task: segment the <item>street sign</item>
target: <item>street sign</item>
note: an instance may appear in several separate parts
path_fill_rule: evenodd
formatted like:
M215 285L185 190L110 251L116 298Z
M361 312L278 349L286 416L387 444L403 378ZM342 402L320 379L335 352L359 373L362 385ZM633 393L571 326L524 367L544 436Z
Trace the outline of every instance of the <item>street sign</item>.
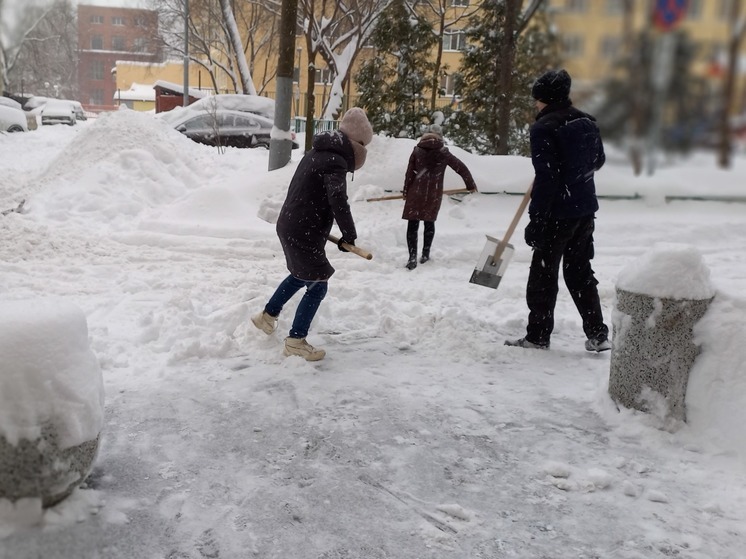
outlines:
M656 0L653 9L653 23L660 31L669 31L676 27L684 17L688 6L688 0Z

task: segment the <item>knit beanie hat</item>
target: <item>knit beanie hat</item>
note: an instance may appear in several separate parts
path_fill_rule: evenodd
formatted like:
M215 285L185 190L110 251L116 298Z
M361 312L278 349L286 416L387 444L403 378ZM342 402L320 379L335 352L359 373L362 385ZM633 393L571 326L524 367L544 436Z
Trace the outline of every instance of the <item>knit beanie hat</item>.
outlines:
M355 170L360 169L365 162L367 154L366 146L372 141L373 135L373 130L363 109L357 107L353 107L346 111L338 129L350 139L353 148L355 163Z
M554 70L548 71L536 80L532 88L531 93L533 98L548 105L568 99L571 87L571 78L569 73L563 69L558 71Z
M437 124L431 124L428 131L433 134L435 134L439 136L443 136L443 131L441 126Z

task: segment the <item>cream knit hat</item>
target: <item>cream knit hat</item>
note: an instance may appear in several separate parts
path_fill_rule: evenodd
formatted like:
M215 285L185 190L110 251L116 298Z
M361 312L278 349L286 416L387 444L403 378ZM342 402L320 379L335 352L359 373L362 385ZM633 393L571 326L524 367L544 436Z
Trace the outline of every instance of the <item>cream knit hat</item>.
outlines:
M353 148L356 170L361 168L365 162L367 153L365 146L371 142L373 137L373 130L363 109L357 107L353 107L346 111L339 126L339 130L347 136L351 141Z

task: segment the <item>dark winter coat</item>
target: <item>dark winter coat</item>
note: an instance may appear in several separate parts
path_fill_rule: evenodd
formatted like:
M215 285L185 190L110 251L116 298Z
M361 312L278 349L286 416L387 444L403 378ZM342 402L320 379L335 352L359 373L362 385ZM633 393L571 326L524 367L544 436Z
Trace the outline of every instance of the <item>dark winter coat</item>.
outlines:
M444 175L447 165L461 176L469 190L476 190L476 185L467 167L445 147L442 138L435 134L426 133L421 139L411 154L405 177L403 192L405 203L402 218L408 220L436 221L442 201Z
M355 171L355 163L352 144L344 133L337 131L321 133L314 137L312 149L301 160L289 186L287 196L279 215L276 228L286 259L288 269L295 278L312 281L327 280L335 272L326 256L325 245L335 219L345 241L351 242L357 238L355 226L347 199L347 188L346 173Z
M594 172L601 168L605 161L605 154L599 130L594 117L573 107L570 99L547 106L538 114L530 130L531 153L535 174L529 213L532 218L543 219L565 219L593 215L598 209L594 178Z

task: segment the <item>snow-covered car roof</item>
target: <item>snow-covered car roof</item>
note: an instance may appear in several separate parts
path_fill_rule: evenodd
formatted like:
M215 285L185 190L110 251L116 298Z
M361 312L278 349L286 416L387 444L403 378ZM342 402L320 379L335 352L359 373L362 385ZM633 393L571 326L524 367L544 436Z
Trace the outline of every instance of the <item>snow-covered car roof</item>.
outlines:
M13 99L4 96L0 96L0 106L5 106L17 109L22 111L22 105L18 102Z
M181 124L192 118L208 114L234 114L246 117L248 111L240 111L224 109L216 109L212 111L204 109L194 109L191 105L185 108L179 108L163 113L159 113L159 117L171 126L175 128ZM251 117L256 119L264 127L272 128L274 124L272 119L260 114L250 113Z
M272 119L274 118L275 104L274 100L266 97L255 95L233 94L218 94L205 97L191 104L189 108L200 110L211 110L220 109L254 113Z
M42 115L49 116L68 116L71 112L75 112L75 106L73 101L57 99L49 99L44 106L42 110Z

